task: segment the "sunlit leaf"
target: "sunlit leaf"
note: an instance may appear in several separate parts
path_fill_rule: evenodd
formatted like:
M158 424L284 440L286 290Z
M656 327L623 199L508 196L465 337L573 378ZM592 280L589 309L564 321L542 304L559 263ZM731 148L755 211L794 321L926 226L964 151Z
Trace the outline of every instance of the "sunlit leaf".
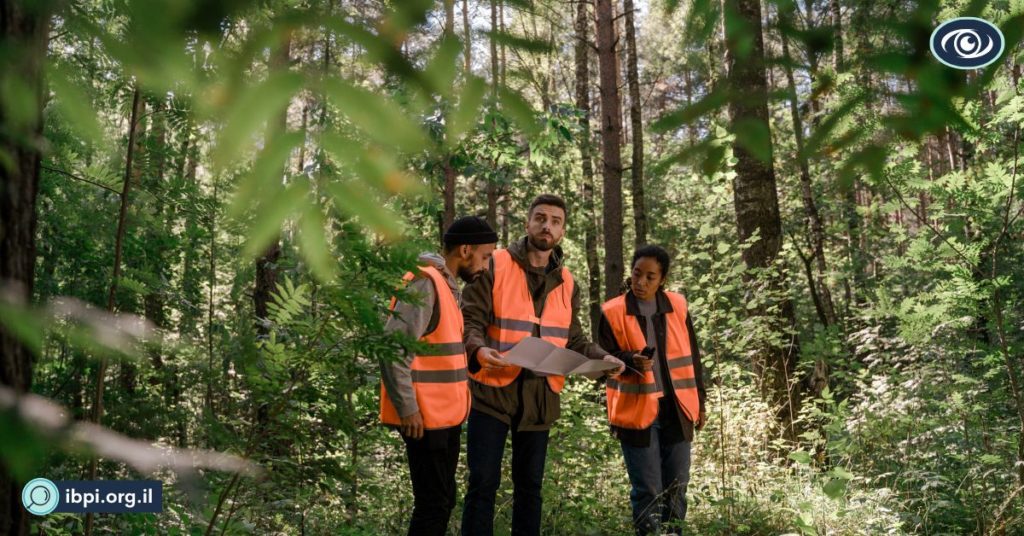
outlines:
M728 104L728 94L724 89L718 88L696 102L692 104L664 114L650 125L651 131L661 133L667 132L689 124L698 119L719 109Z
M521 129L531 137L536 136L541 131L534 111L530 104L519 94L516 92L504 87L499 87L498 92L500 102L504 110L512 119L517 125Z
M506 45L507 47L527 52L540 54L549 53L554 50L554 44L550 41L523 37L512 35L511 33L499 31L487 31L482 33L488 38L492 39L498 44Z
M428 140L424 130L403 111L399 105L387 97L355 86L346 81L335 78L324 79L322 86L334 106L348 119L376 142L384 146L393 146L407 152L415 152L423 149L427 146Z
M100 143L103 139L103 133L89 97L79 86L72 82L67 70L60 66L52 65L48 73L48 81L55 95L54 101L57 107L68 120L74 130L87 143Z
M481 77L470 76L464 84L460 93L458 103L447 119L447 135L444 139L449 146L455 146L461 139L477 122L482 101L487 87L485 82Z
M274 137L253 162L252 169L240 179L228 211L229 217L236 217L248 211L259 198L261 192L270 191L280 187L284 179L282 171L294 148L304 142L304 132L289 132Z
M250 258L255 257L263 252L273 241L281 231L282 225L285 220L301 208L303 204L308 202L308 180L301 178L294 181L286 187L268 191L263 198L263 203L255 208L255 218L249 228L247 239L243 248L243 255Z
M455 37L443 39L422 73L445 98L453 92L455 79L460 64L457 59L462 52L462 43Z
M399 216L379 202L363 183L358 181L334 181L327 184L327 189L331 194L336 207L347 215L358 218L361 223L388 239L395 239L401 236L402 228Z
M325 222L319 206L314 204L310 204L299 219L299 236L300 250L303 256L309 264L311 270L315 276L324 282L333 281L339 273L337 263L331 254L331 250L325 232Z
M263 132L267 121L280 115L288 106L292 97L303 85L302 77L298 73L284 72L270 74L268 79L245 90L231 106L226 115L226 123L219 136L217 145L213 154L215 167L222 169L236 162L247 148L253 144L256 138L254 134Z

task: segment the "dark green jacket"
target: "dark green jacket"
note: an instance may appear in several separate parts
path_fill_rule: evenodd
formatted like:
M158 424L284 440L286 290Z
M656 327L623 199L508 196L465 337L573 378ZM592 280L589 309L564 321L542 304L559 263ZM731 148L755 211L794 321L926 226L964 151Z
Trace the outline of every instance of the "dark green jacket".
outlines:
M492 416L520 431L539 431L549 429L560 414L560 397L550 389L545 379L524 369L512 384L500 388L483 385L471 380L470 385L473 397L472 408ZM462 309L465 323L465 340L470 372L478 372L480 365L475 356L479 348L488 346L485 339L487 327L493 319L493 259L490 270L464 289ZM556 247L546 268L534 268L526 257L528 240L524 237L507 248L512 257L525 271L536 314L540 316L547 294L562 283L562 250ZM567 347L592 359L600 359L609 354L603 348L587 339L577 317L580 307L580 292L577 284L572 295L572 316Z

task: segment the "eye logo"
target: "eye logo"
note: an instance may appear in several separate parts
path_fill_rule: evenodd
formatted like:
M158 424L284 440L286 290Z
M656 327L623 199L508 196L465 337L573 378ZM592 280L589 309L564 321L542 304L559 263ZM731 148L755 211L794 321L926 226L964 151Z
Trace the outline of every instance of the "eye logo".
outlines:
M998 27L985 20L972 17L961 17L944 22L933 31L930 38L930 48L933 55L944 65L963 70L983 68L998 60L1004 51L1005 39Z

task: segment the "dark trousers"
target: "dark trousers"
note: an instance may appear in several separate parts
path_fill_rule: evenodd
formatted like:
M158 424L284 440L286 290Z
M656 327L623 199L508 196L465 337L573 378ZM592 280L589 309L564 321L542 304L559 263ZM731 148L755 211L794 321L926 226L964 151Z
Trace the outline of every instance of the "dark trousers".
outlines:
M414 507L408 533L411 536L420 536L445 535L451 513L455 505L455 495L456 487L455 476L460 448L461 425L445 429L426 431L422 439L415 440L402 436L405 442L414 496Z
M467 429L467 462L469 473L469 480L462 518L462 535L467 536L492 536L496 494L500 484L502 460L506 438L511 428L494 417L478 411L470 411ZM512 472L513 487L512 536L538 535L540 531L542 500L541 492L548 439L548 430L529 432L512 431Z
M636 447L621 443L627 470L632 488L630 494L634 525L637 535L658 534L661 523L685 519L687 507L686 492L689 478L691 443L687 441L663 442L659 417L652 426L650 446Z

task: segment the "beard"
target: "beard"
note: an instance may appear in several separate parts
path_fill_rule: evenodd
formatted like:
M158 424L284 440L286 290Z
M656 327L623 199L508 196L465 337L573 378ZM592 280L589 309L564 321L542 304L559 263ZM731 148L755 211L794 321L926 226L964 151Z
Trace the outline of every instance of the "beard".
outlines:
M468 268L460 267L457 274L459 278L463 280L466 283L472 283L478 279L483 271L472 272Z
M557 242L553 238L549 238L529 236L528 239L530 245L537 250L546 252L552 249L556 246Z

